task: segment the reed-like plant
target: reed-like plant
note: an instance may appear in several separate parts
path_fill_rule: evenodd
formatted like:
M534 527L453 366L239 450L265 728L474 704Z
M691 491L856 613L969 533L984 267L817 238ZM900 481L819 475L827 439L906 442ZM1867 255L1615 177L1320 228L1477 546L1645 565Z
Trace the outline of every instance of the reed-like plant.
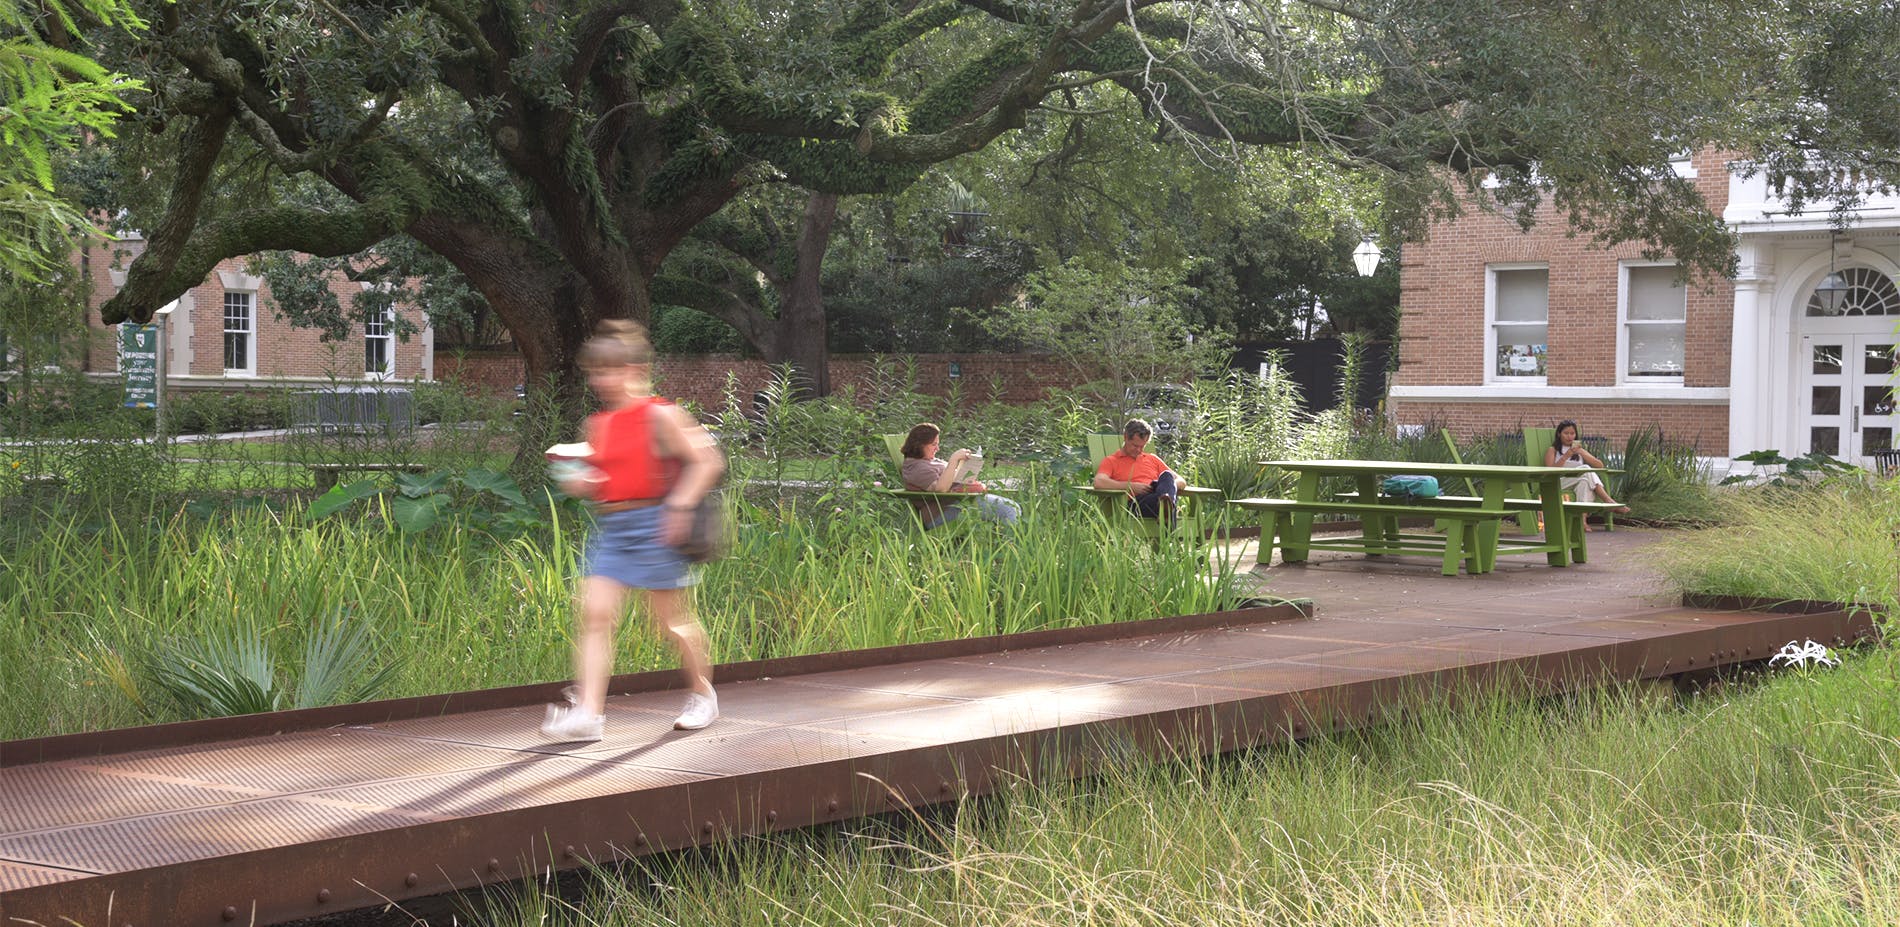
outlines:
M1860 603L1879 606L1887 616L1900 615L1900 548L1894 532L1900 523L1900 481L1835 480L1813 486L1733 488L1718 493L1719 526L1682 535L1660 549L1658 562L1677 589L1690 593Z
M1242 371L1229 371L1223 377L1194 383L1195 410L1180 434L1180 465L1192 483L1220 489L1231 498L1282 490L1278 472L1262 473L1258 464L1264 459L1285 459L1296 454L1308 424L1300 409L1300 388L1276 358L1271 358L1264 376Z
M1650 523L1692 526L1709 525L1721 517L1708 470L1699 460L1693 443L1673 440L1654 427L1639 430L1628 438L1621 453L1610 453L1605 463L1624 472L1613 477L1611 484L1621 502L1628 505L1637 516Z
M383 652L403 658L388 674L385 695L401 696L562 679L569 671L571 599L583 533L566 508L552 507L543 521L513 534L483 530L452 506L425 536L399 527L386 493L375 512L310 520L299 501L185 513L150 499L110 510L61 502L0 524L0 665L39 668L8 678L8 698L0 701L0 739L107 727L186 715L181 706L125 688L126 672L149 688L136 657L180 641L221 642L253 628L279 657L339 647L316 644L332 614L354 614ZM1063 500L1063 486L1038 469L1023 488L1024 518L1011 530L972 520L924 533L902 504L865 488L812 495L774 495L739 506L732 556L705 568L696 594L717 660L727 661L1216 610L1234 600L1232 567L1210 564L1205 550L1173 542L1158 551L1126 531L1113 530L1082 500ZM621 670L670 667L674 657L660 642L635 630L622 636ZM286 681L277 686L287 703L296 689Z

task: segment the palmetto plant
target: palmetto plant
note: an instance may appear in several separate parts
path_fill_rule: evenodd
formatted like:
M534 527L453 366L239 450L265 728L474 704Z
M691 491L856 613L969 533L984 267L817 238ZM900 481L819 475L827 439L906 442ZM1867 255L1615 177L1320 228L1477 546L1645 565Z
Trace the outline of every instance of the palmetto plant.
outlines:
M280 667L273 656L264 632L254 627L227 629L205 637L176 640L155 650L146 661L145 674L185 717L202 718L315 707L371 699L387 685L400 663L394 660L379 660L370 625L340 616L317 625L305 640L301 662L292 667Z

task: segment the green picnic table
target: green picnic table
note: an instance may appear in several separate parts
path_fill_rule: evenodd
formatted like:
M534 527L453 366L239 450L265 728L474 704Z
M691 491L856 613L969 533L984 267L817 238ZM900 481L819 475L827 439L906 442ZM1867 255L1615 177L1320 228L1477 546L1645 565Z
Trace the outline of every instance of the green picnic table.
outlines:
M1583 468L1372 460L1268 460L1260 464L1298 474L1296 493L1292 500L1234 500L1237 505L1285 514L1287 528L1279 538L1284 562L1303 562L1311 549L1359 550L1369 554L1424 552L1443 553L1447 575L1455 574L1461 559L1470 573L1490 572L1499 553L1544 553L1553 567L1582 561L1581 515L1605 504L1564 502L1561 492L1562 479L1576 476ZM1442 486L1456 480L1483 480L1481 495L1413 500L1383 496L1379 490L1383 478L1396 475L1434 476ZM1312 540L1314 516L1328 512L1360 516L1363 527L1361 538ZM1544 537L1500 539L1499 521L1528 509L1544 513ZM1456 523L1445 535L1406 535L1397 531L1397 518L1423 515L1445 518ZM1321 498L1322 478L1331 476L1352 478L1357 492L1352 500ZM1532 487L1536 499L1510 498L1506 490L1514 484ZM1262 536L1263 552L1275 540Z

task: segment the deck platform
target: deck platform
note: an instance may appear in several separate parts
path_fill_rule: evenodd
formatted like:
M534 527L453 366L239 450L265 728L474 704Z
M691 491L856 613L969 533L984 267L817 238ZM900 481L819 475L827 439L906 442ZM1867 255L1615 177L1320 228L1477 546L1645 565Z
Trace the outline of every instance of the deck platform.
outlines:
M1499 685L1546 692L1762 660L1792 639L1845 643L1873 633L1867 615L1797 604L1775 611L1660 604L1640 582L1621 583L1611 555L1582 567L1530 570L1513 583L1510 569L1473 579L1338 561L1261 571L1269 590L1314 593L1318 608L1285 606L1101 627L722 666L720 722L702 732L671 731L679 699L671 672L617 678L604 742L549 745L537 731L542 705L559 687L538 686L0 744L0 921L121 927L278 923L563 868L986 793L1009 776L1072 777L1141 755L1231 750L1377 723L1447 696ZM1643 539L1605 544L1639 551Z

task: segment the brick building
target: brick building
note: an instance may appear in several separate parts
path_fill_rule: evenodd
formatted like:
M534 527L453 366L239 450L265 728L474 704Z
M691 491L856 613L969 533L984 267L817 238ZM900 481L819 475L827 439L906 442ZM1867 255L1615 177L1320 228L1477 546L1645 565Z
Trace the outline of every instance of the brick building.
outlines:
M296 327L274 311L267 281L248 272L245 258L222 260L203 282L179 297L167 321L166 380L168 390L223 390L326 384L341 381L426 380L434 379L434 334L425 313L417 309L400 310L418 331L405 340L395 336L388 325L356 323L345 341L324 341L317 329ZM92 287L87 323L94 329L106 330L98 308L125 283L125 269L146 244L134 233L117 242L89 243L78 257ZM89 372L117 373L116 338L93 338L84 365ZM339 278L329 284L345 307L363 285Z
M1473 212L1433 228L1427 240L1407 247L1402 257L1400 355L1388 401L1400 424L1443 424L1464 437L1576 419L1585 433L1619 440L1651 424L1725 468L1739 454L1770 448L1792 455L1816 450L1865 465L1874 451L1891 447L1896 423L1891 388L1895 323L1899 321L1900 197L1872 197L1846 233L1835 234L1824 203L1793 217L1763 178L1732 175L1724 156L1704 151L1675 165L1740 236L1738 278L1677 282L1674 262L1645 260L1635 244L1604 250L1560 225L1540 225L1526 234L1502 216Z

